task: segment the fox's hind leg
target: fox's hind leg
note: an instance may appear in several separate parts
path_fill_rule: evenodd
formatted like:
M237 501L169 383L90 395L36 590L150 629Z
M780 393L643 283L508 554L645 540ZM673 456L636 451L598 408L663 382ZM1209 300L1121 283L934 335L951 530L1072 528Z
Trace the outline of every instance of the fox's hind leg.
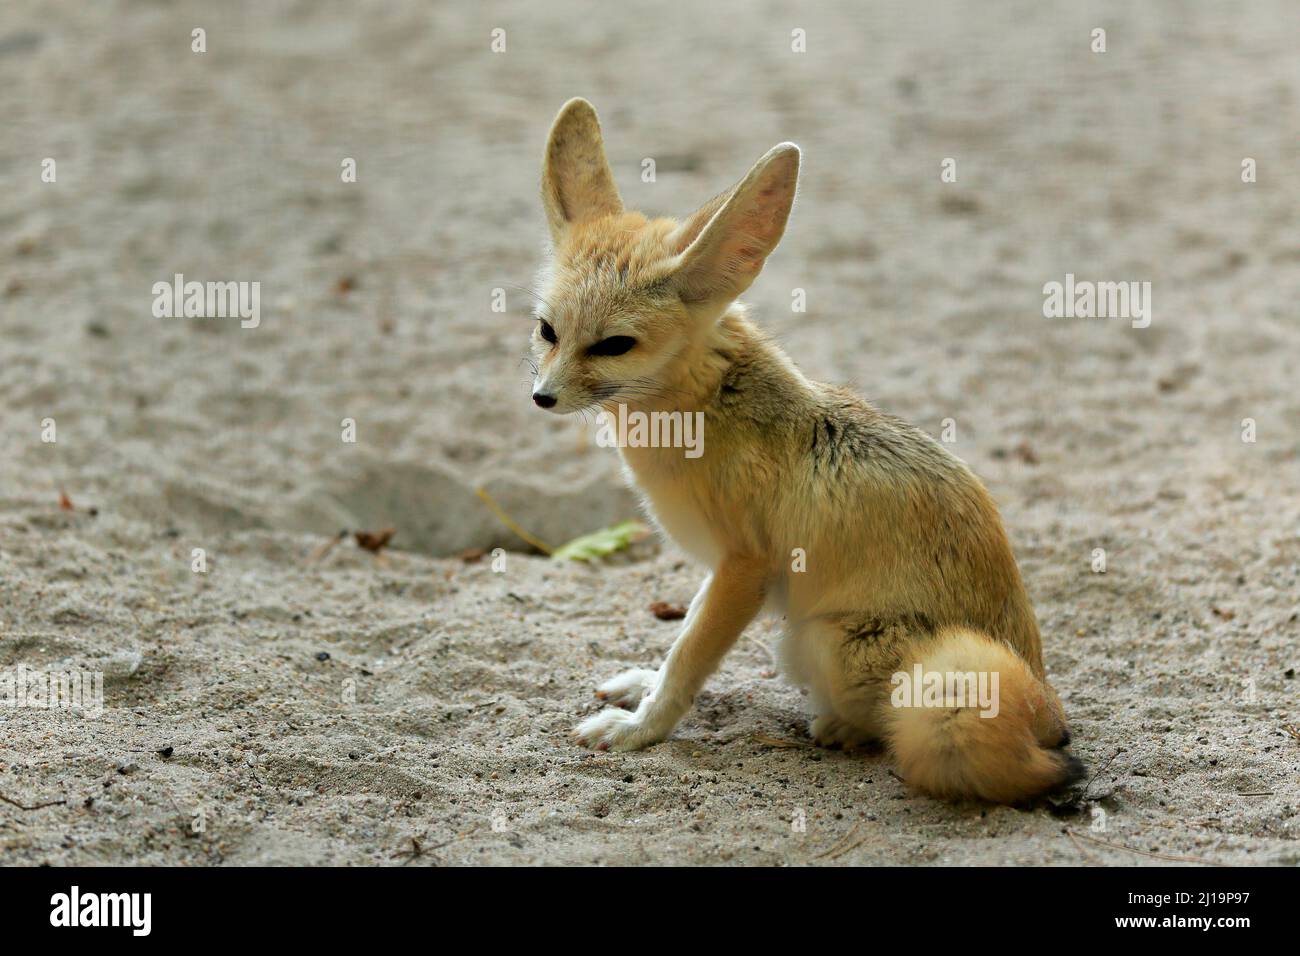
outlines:
M834 749L857 750L878 750L883 748L883 742L878 734L840 717L832 712L822 712L809 722L809 734L817 745Z
M809 725L810 736L821 746L854 749L880 749L886 733L884 706L888 704L891 676L897 669L906 645L924 634L924 627L908 621L888 621L836 615L809 620L787 637L786 666L792 678L809 689L815 715Z

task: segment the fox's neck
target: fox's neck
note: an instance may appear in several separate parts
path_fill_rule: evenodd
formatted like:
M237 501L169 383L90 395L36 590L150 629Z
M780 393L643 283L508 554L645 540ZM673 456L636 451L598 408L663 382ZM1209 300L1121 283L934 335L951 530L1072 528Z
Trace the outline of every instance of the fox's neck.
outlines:
M808 392L810 383L789 360L777 345L749 321L741 304L734 302L706 333L690 344L675 360L676 375L664 380L662 389L658 395L640 400L635 407L646 410L704 411L715 401L725 381L739 364L752 369L794 401Z

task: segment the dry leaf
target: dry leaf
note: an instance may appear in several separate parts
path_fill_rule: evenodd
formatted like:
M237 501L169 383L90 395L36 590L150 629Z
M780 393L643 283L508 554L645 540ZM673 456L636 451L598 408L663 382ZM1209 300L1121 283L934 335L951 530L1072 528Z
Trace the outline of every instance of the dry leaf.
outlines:
M362 549L378 554L389 542L395 534L396 529L391 527L377 532L370 532L360 531L353 533L357 543Z
M672 620L679 620L684 618L687 612L686 608L678 605L674 605L667 602L660 601L652 603L649 608L656 618L667 621Z

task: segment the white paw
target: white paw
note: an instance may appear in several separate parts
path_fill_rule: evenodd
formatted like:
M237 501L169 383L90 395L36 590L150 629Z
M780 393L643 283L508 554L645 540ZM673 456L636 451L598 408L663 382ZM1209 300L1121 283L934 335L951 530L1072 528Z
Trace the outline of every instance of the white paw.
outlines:
M671 726L666 730L655 726L653 721L644 719L647 708L643 706L639 711L635 712L614 708L607 708L583 720L573 732L579 744L590 749L599 750L630 751L642 748L663 740Z
M644 669L630 669L599 685L596 691L596 697L615 707L635 710L645 695L655 687L658 679L658 672Z
M821 715L812 720L809 727L809 733L820 747L871 750L877 749L878 743L872 735L832 715Z

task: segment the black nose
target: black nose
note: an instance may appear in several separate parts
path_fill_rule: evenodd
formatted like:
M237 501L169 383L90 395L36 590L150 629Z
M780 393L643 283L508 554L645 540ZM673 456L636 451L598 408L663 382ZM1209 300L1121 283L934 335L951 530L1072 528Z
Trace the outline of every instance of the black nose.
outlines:
M557 400L554 396L547 395L539 393L533 393L532 398L536 405L543 408L551 408L556 404Z

